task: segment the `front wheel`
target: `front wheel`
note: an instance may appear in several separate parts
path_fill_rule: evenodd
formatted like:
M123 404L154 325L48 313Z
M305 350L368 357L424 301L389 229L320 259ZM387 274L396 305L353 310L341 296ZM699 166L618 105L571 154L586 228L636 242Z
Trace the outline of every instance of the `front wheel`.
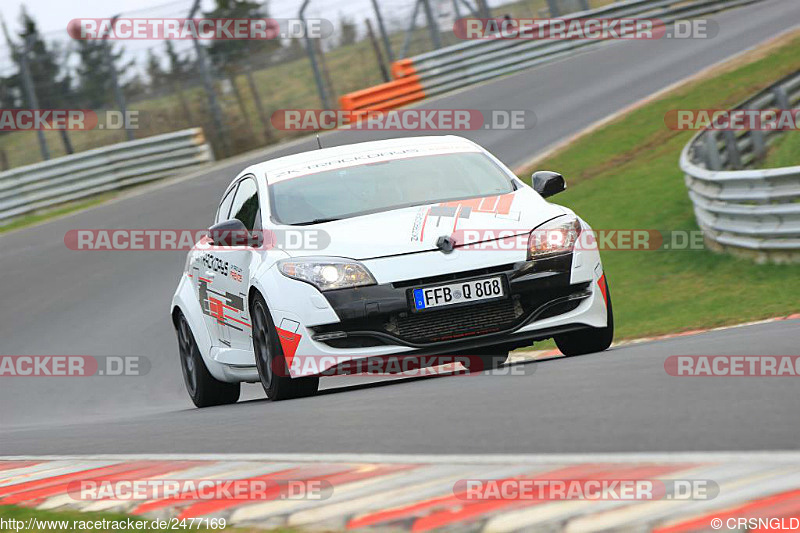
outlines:
M273 401L296 398L314 395L318 389L319 380L317 376L297 378L291 378L280 341L266 304L262 296L256 292L252 302L253 334L253 342L255 358L261 383L269 399Z
M607 316L607 327L595 328L592 327L555 336L554 339L557 346L563 355L568 356L576 356L603 351L609 348L613 340L614 332L614 324L611 297L607 282L604 277L603 280L606 298Z
M195 406L200 408L212 406L236 403L240 395L240 383L228 383L219 381L211 375L205 365L188 323L184 315L180 313L178 319L177 332L182 372L187 390Z

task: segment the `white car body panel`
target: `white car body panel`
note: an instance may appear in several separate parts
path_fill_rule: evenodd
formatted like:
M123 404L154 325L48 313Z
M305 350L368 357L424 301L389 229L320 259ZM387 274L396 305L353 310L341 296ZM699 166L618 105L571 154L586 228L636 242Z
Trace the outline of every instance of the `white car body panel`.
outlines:
M219 381L258 381L250 331L249 296L254 289L265 298L285 352L307 356L333 356L341 360L410 352L416 349L405 345L388 345L341 349L312 339L313 327L340 323L341 318L326 296L311 284L284 276L276 266L278 260L290 257L327 256L360 260L380 285L526 262L527 249L457 249L445 254L436 247L438 237L451 234L454 228L468 236L470 230L481 230L481 236L496 231L526 239L531 230L550 220L574 214L567 208L547 202L532 188L522 183L492 155L466 139L449 136L396 139L327 149L290 156L248 167L231 182L253 175L259 190L262 227L266 230L298 229L273 222L266 193L268 185L312 172L346 166L366 157L370 161L439 153L480 151L490 156L520 187L503 198L456 201L455 215L444 213L439 204L408 207L305 227L325 233L331 238L324 250L232 248L210 252L202 249L190 250L186 267L172 300L171 311L178 309L186 316L209 372ZM529 323L516 329L508 338L556 327L581 325L604 328L607 321L605 300L600 287L603 271L598 250L586 247L572 254L569 284L589 283L591 294L568 312ZM228 265L204 262L204 255L209 253ZM471 204L470 216L463 216L463 204ZM292 377L302 375L302 371L291 367ZM581 219L584 232L592 229Z

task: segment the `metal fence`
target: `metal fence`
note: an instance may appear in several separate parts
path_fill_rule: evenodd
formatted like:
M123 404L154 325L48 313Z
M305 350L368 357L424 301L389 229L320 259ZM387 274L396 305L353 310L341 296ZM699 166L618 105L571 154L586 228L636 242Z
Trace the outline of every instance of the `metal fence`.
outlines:
M0 173L0 224L14 217L40 209L145 182L173 176L187 168L214 161L213 154L199 127L112 145L54 159Z
M91 109L100 115L107 110L136 113L140 119L136 129L93 131L0 131L0 171L111 144L192 127L201 127L219 159L305 134L273 127L270 119L273 112L284 109L311 109L336 107L338 95L386 81L391 61L459 42L452 32L453 19L478 13L483 0L377 0L357 2L328 2L324 0L271 0L267 2L200 2L196 0L173 0L143 7L132 6L119 13L119 19L160 19L250 17L289 20L299 18L301 9L308 20L328 20L335 30L327 36L308 38L300 34L272 40L110 39L75 39L63 28L43 32L39 22L42 11L30 8L7 20L8 31L0 36L0 107L4 109ZM534 16L545 0L491 0L520 16ZM548 0L565 12L588 0ZM102 10L81 16L110 15Z
M754 255L758 260L775 262L796 261L800 259L800 166L772 169L751 169L765 154L768 146L778 132L772 131L729 131L704 130L694 137L681 154L680 163L699 226L705 232L707 244L713 248ZM736 109L800 109L800 72L788 77L736 107Z
M389 109L525 69L569 55L578 49L604 42L600 40L582 39L567 40L551 39L524 39L503 38L464 41L458 44L397 61L392 66L394 81L344 95L340 98L342 108L348 110L379 109ZM759 1L754 0L628 0L600 8L571 14L561 19L646 17L659 20L668 25L679 19L687 19Z

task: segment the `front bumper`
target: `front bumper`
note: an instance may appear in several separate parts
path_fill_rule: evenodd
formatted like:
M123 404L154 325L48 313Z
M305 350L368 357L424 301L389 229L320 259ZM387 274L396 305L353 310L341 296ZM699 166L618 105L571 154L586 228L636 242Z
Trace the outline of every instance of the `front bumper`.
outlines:
M507 335L539 319L555 316L574 310L582 301L591 296L588 283L570 284L572 253L548 259L496 266L470 271L359 288L338 290L325 293L326 299L340 318L340 322L311 328L313 340L337 349L346 349L393 345L435 351L440 347L447 349L447 344L457 344L487 336ZM489 277L501 277L507 297L501 299L420 311L412 311L412 289L417 288Z
M500 346L509 350L564 332L605 325L606 315L605 302L598 285L602 272L599 257L595 251L581 258L575 253L534 261L518 261L452 273L392 282L386 281L372 286L324 292L320 297L338 321L328 320L317 324L302 320L295 314L273 310L273 315L292 376L310 375L334 367L345 361L394 354L436 355L445 354L469 354L471 350L489 346ZM508 296L502 299L459 306L448 306L420 312L412 311L411 291L415 288L501 275ZM306 365L296 359L313 358L315 363ZM281 324L293 326L282 329Z

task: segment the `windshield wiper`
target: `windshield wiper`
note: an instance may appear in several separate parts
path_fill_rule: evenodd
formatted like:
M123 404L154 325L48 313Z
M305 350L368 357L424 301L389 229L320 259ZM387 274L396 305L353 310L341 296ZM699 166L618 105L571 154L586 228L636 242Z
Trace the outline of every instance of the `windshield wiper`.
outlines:
M336 218L330 217L332 218L320 218L314 219L310 221L296 223L291 225L311 225L330 222L335 221L341 220L341 218Z

